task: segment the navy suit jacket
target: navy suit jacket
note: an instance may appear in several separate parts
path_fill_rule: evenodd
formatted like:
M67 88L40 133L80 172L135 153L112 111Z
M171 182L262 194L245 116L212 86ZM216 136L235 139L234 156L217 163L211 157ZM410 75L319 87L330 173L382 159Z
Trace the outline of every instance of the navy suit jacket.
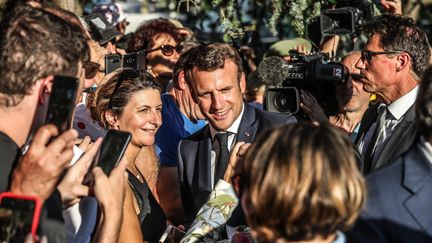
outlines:
M372 163L370 171L366 171L363 161L361 167L364 174L368 174L368 173L384 166L388 164L396 159L409 150L415 141L417 137L417 130L415 122L415 108L413 104L409 109L404 116L389 139L388 139L376 161ZM377 103L369 108L364 115L361 122L358 135L355 143L358 148L360 142L364 140L366 134L370 128L377 119L378 115L378 111L377 111L379 104ZM367 150L367 148L362 148Z
M183 205L189 217L195 217L196 213L204 204L207 200L209 195L212 190L211 177L211 155L212 143L209 125L206 125L205 127L188 137L182 140L179 144L178 168L182 197ZM295 117L284 114L273 113L257 109L247 104L244 104L244 111L236 138L236 142L243 141L247 143L252 143L258 134L266 129L288 123L294 123L298 120Z
M432 242L432 166L431 161L428 161L421 150L415 144L407 153L400 157L393 163L387 167L370 174L367 178L368 196L366 206L354 228L348 235L351 242Z

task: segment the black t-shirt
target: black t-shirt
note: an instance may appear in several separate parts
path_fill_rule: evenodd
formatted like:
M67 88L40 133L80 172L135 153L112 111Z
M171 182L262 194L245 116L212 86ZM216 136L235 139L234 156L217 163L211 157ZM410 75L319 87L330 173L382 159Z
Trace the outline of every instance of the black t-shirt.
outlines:
M4 192L8 190L11 176L13 170L18 160L21 155L21 151L18 146L12 139L2 132L0 132L0 192Z

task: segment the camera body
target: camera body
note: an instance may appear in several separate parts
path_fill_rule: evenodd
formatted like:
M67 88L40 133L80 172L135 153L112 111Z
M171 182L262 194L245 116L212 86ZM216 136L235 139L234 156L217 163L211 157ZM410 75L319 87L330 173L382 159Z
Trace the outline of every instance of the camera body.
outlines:
M264 108L269 111L283 113L295 114L299 112L300 102L299 91L304 90L312 94L317 100L327 115L337 114L338 104L335 93L335 89L336 85L341 85L345 83L348 76L348 71L344 65L337 63L326 63L323 53L314 53L309 55L305 55L294 52L290 52L292 60L288 62L284 62L278 67L281 80L276 83L274 79L271 85L268 85L264 104ZM267 75L263 74L263 69L260 63L259 73L265 80Z
M373 5L371 1L365 0L340 0L336 5L336 9L330 9L322 10L320 14L320 25L321 33L324 35L330 36L347 34L352 35L358 35L361 31L362 26L372 18L374 11Z

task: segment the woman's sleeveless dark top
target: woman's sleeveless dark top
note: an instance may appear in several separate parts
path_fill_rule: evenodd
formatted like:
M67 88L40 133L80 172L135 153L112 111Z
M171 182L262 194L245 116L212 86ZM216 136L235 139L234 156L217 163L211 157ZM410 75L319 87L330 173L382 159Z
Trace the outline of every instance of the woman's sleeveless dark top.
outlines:
M161 236L166 228L166 217L162 209L152 194L146 181L142 183L134 174L127 170L128 174L128 180L137 201L140 211L138 216L142 231L144 236L144 240L150 243L158 243Z

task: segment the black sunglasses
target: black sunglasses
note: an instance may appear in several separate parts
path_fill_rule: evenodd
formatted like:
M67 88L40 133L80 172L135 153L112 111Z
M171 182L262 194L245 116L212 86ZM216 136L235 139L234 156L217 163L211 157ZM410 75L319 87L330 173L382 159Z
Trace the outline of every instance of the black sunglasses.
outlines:
M163 55L168 56L172 56L174 53L175 50L178 54L181 54L182 52L183 47L179 45L177 46L167 45L163 45L154 49L148 50L147 49L146 53L149 53L154 51L161 50Z
M108 105L108 109L112 109L112 101L113 97L121 85L124 80L128 80L138 78L140 75L138 71L134 69L126 68L128 69L125 69L121 72L119 77L116 82L116 85L110 97Z
M378 52L374 52L366 50L362 50L361 53L361 57L362 61L366 61L371 62L373 56L378 55L383 55L383 54L387 55L392 54L397 54L405 52L403 51L390 51Z

